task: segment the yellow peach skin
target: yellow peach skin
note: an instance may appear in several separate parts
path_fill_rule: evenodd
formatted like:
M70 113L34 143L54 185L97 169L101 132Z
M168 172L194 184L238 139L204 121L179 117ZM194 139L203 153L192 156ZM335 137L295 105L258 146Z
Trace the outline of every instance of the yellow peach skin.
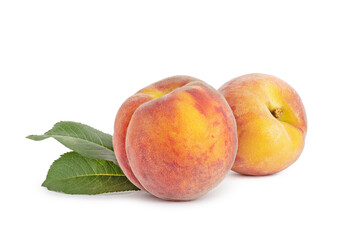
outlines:
M205 83L197 79L186 76L174 76L155 83L141 90L125 101L118 111L115 122L113 142L115 153L121 168L130 181L140 188L160 198L168 200L190 200L200 197L214 187L222 180L233 165L237 149L237 138L236 123L229 105L221 94Z
M300 98L294 89L289 85L280 79L266 74L249 74L234 79L224 84L219 90L224 95L234 114L237 123L238 143L238 150L235 162L232 170L241 174L250 175L267 175L279 172L285 169L297 160L303 150L307 128L307 123L305 110Z

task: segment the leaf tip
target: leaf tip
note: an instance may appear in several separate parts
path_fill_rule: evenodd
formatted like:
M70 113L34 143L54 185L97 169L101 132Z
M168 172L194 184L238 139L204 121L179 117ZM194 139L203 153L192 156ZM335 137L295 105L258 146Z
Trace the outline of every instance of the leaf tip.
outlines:
M46 181L47 183L46 179L41 185L41 187L43 187L47 188L47 186Z
M44 135L29 135L27 136L26 137L26 138L31 140L38 141L43 140L49 137L50 136Z
M27 139L34 140L36 139L36 135L30 135L26 136Z

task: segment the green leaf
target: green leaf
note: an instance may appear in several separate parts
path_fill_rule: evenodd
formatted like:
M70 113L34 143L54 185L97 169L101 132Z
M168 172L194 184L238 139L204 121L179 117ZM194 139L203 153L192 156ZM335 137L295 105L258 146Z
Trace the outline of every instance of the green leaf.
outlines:
M42 135L31 135L26 137L28 138L37 141L43 140L47 138L52 137L64 145L72 150L77 152L83 156L95 159L109 160L113 161L117 163L113 148L112 140L112 136L95 129L86 125L80 123L68 121L63 121L56 123L52 129Z
M111 161L93 159L85 157L75 152L67 152L52 164L48 172L47 177L42 186L47 187L49 190L71 194L88 194L90 195L111 192L115 192L135 190L140 190L130 182L119 167Z

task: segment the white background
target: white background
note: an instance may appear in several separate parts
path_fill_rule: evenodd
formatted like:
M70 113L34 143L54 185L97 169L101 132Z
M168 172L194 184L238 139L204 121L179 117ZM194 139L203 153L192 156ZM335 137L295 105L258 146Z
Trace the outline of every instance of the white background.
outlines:
M1 239L254 239L360 239L361 213L360 203L361 163L361 110L360 86L361 48L361 8L358 1L184 1L15 1L0 1L0 88L1 194ZM51 163L68 150L53 139L35 143L25 138L26 134L42 134L60 120L78 121L112 134L115 114L124 100L138 90L156 81L172 75L185 74L200 78L216 88L234 77L253 72L272 74L288 82L298 91L306 108L309 126L304 152L296 163L282 173L265 177L248 177L230 173L220 185L200 199L189 202L168 202L157 199L143 192L92 196L68 195L49 191L40 186Z

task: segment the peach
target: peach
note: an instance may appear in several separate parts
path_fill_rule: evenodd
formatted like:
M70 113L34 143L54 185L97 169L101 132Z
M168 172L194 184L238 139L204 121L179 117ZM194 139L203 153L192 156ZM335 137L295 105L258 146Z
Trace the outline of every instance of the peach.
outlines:
M233 165L237 149L237 138L236 123L231 110L223 96L213 88L204 82L195 78L187 76L174 76L155 83L139 91L124 102L118 112L115 120L113 141L115 153L120 166L130 181L140 188L160 198L168 200L191 200L201 196L216 186L226 175Z
M232 170L241 174L250 175L267 175L279 172L285 169L297 160L303 150L307 128L307 123L305 110L303 105L299 96L293 88L285 82L276 77L264 74L249 74L234 79L224 84L219 90L225 97L230 106L233 111L237 124L238 144L238 149L235 162L232 168Z

